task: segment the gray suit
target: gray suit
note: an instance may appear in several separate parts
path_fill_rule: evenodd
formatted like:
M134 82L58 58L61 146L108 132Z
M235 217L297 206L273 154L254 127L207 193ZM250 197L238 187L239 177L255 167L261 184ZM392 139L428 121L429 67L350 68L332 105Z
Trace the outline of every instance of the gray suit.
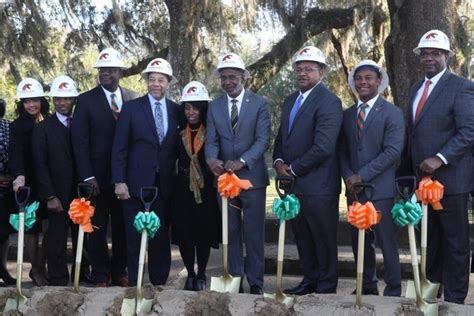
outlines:
M428 240L427 271L429 280L444 283L444 300L459 303L463 303L468 292L469 274L469 231L467 209L468 196L472 186L472 169L473 165L472 148L474 140L474 84L468 80L446 71L429 95L417 121L413 123L413 103L417 92L423 83L423 80L413 86L410 92L410 101L406 114L408 137L408 155L411 159L411 166L413 170L425 159L441 153L449 163L442 166L434 172L433 178L438 180L444 185L445 193L441 203L445 209L440 212L434 212L430 210L428 220L429 233Z
M266 187L269 183L268 174L264 158L264 153L269 147L271 123L266 99L247 90L244 94L238 119L236 134L234 135L231 126L227 95L223 95L210 103L207 116L207 124L205 148L206 159L215 158L225 161L230 160L237 161L242 158L247 165L235 173L242 179L247 179L252 182L253 188L247 191L242 191L239 198L229 204L229 271L232 275L239 276L244 275L242 237L246 245L247 259L245 272L250 286L257 286L262 287L263 283L264 263L264 227ZM241 204L242 211L230 205Z
M354 105L344 112L343 127L340 140L340 153L339 158L342 178L346 180L353 174L359 174L363 181L374 185L372 200L376 208L382 213L381 222L375 226L375 236L373 231L368 231L366 235L366 245L364 259L364 290L369 292L377 290L376 264L374 238L375 237L383 252L385 271L384 278L387 285L383 295L400 296L401 292L401 286L399 257L397 243L395 237L395 228L391 216L391 209L393 205L393 199L396 193L395 180L395 174L404 145L405 127L402 111L379 96L370 111L367 117L359 140L356 120L358 113L357 105ZM357 229L352 228L352 244L355 258L357 254ZM349 205L353 202L354 196L346 191ZM367 198L363 193L360 197L361 202L365 202Z

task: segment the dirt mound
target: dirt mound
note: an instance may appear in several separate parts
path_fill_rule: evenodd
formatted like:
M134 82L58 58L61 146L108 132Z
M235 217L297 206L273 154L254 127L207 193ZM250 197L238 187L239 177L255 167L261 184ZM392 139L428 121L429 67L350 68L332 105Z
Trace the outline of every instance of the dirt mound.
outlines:
M83 304L85 300L85 296L81 293L77 293L72 290L68 289L63 289L61 290L54 290L44 296L37 304L35 308L39 315L63 315L67 316L76 315L80 315L81 311L80 309Z
M230 299L228 293L221 293L212 291L210 292L199 292L198 294L194 295L187 300L185 308L185 314L190 316L195 315L218 316L230 316L232 315L229 310L229 305Z

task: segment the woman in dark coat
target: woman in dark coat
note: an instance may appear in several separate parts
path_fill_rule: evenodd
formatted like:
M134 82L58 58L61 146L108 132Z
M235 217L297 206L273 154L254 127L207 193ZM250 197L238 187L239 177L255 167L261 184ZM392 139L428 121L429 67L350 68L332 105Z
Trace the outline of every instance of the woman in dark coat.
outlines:
M16 110L17 118L10 124L9 166L13 179L13 191L16 192L20 186L29 186L31 189L30 202L37 200L37 183L33 167L32 142L32 135L33 127L47 116L49 112L49 103L45 98L45 94L40 83L34 79L30 78L26 78L20 82L17 88L17 98L19 99ZM37 286L42 286L47 285L45 262L41 256L38 245L41 228L41 214L37 214L37 222L30 230L25 233L25 253L27 258L31 261L32 267L29 276ZM46 235L43 236L43 248L45 245Z
M213 182L214 177L206 165L204 151L205 121L209 99L205 86L198 82L194 81L189 83L184 87L181 102L182 112L184 116L181 133L181 138L178 144L178 169L171 223L172 227L172 243L178 245L183 261L188 273L184 289L198 291L206 289L206 277L205 272L210 253L210 247L218 248L221 235L221 225L216 192ZM195 257L197 257L198 270L196 275L194 268Z

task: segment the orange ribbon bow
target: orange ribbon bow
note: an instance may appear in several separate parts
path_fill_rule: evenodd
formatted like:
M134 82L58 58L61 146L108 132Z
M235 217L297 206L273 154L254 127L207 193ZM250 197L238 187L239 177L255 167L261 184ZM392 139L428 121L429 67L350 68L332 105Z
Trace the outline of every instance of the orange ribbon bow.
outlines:
M425 204L431 204L433 209L438 211L443 210L443 206L441 205L440 201L443 197L444 191L444 187L438 180L433 180L428 176L425 177L423 177L419 184L419 186L415 193L418 200Z
M253 186L249 180L243 180L239 179L235 173L231 172L227 172L218 177L218 191L222 197L226 198L231 199L238 196L242 190L247 190Z
M90 204L90 201L83 198L76 198L71 202L69 211L68 213L73 223L81 225L83 231L88 233L93 232L93 228L91 222L91 217L94 215L95 207Z
M380 223L381 216L380 212L377 212L372 202L366 202L364 205L357 201L354 201L349 207L349 211L347 216L348 222L356 228L365 230L376 224Z

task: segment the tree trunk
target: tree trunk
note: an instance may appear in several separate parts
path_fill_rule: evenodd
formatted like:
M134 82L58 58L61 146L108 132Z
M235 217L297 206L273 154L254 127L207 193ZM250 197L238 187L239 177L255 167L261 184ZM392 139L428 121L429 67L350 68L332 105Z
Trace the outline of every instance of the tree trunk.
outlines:
M432 29L438 29L446 33L451 42L451 47L454 51L457 46L457 42L454 36L459 30L459 20L454 1L436 0L387 0L390 14L391 29L390 33L385 42L385 53L391 89L395 104L403 108L407 107L409 102L408 97L410 87L418 80L423 78L424 74L419 62L419 58L413 53L413 49L417 47L420 37L426 32ZM452 70L457 71L459 68L456 60L452 59L450 62Z

